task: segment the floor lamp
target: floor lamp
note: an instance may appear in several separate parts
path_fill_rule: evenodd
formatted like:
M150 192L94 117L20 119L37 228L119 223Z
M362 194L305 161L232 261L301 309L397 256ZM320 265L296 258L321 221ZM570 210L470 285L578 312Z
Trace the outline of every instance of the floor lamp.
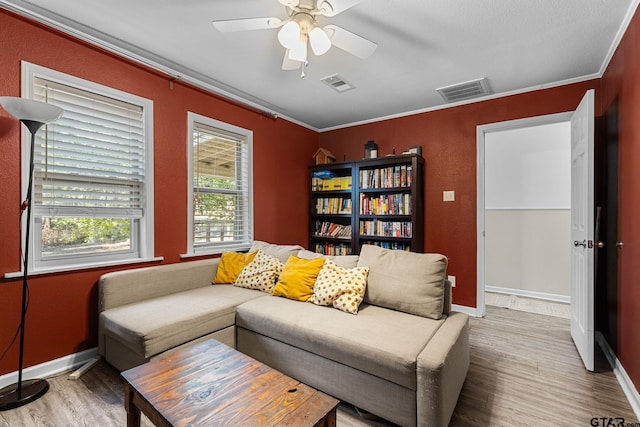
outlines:
M35 135L42 126L61 117L63 113L63 108L42 102L16 97L0 97L0 104L7 113L19 120L26 126L31 134L29 165L29 174L26 198L21 207L21 212L27 211L23 261L22 302L20 327L18 380L16 384L11 385L0 390L0 411L16 408L27 404L37 399L46 393L49 388L48 382L43 379L22 380L24 345L25 317L27 309L28 275L31 215L32 205L32 192L33 180Z

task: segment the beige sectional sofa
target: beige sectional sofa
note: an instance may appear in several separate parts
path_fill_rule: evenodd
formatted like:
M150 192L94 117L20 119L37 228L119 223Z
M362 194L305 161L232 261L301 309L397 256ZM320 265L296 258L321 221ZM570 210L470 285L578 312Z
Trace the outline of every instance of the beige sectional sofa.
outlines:
M445 279L446 257L429 254L412 254L365 246L360 256L334 257L336 263L345 267L368 266L369 270L367 293L356 315L329 307L272 296L262 291L242 288L228 284L212 284L220 258L121 271L103 275L99 287L100 318L99 323L99 353L116 368L124 370L169 353L185 345L212 338L228 344L284 373L351 404L400 425L407 426L446 426L453 412L469 366L468 317L450 309L450 287ZM273 245L257 241L252 249L259 249L285 262L291 254L305 259L317 256L296 246Z

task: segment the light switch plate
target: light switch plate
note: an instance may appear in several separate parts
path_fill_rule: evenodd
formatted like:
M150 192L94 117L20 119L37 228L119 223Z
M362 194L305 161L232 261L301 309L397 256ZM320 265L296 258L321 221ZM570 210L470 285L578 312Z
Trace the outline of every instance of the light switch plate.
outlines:
M443 191L443 201L447 202L451 202L455 201L455 191L451 190L449 191Z
M456 287L456 276L448 275L447 278L451 283L452 288L455 287Z

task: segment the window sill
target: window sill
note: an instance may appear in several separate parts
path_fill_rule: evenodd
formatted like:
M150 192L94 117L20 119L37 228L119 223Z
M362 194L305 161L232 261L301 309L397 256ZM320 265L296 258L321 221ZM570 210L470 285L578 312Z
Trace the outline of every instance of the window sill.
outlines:
M225 252L244 252L248 251L251 247L251 245L237 245L221 248L213 248L208 251L196 252L192 252L180 255L180 258L185 259L206 256L215 255L219 255Z
M52 273L68 272L105 267L152 262L160 261L164 260L164 257L152 257L150 258L141 258L106 262L86 264L70 265L49 268L30 271L28 275L31 276L42 275ZM16 272L5 273L4 278L8 279L13 278L22 277L24 272L20 271Z

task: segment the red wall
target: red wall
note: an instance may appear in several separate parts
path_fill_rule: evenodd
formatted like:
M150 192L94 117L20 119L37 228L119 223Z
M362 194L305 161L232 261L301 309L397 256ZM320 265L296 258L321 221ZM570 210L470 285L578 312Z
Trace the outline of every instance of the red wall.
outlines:
M619 99L619 196L618 240L624 243L623 249L619 251L618 320L618 357L637 389L640 389L640 334L638 329L640 325L640 227L639 223L640 215L640 77L640 10L635 15L602 79L602 106L607 107L617 95Z
M317 133L281 119L274 120L189 86L176 82L171 90L168 77L114 56L101 50L2 10L0 14L0 95L20 96L20 61L23 60L151 99L154 103L155 207L155 256L164 256L164 263L180 262L179 255L187 251L187 222L186 203L187 195L186 154L187 110L252 130L254 134L254 172L255 238L272 242L307 244L307 168L318 145ZM31 277L30 282L31 296L26 329L25 366L30 366L97 346L97 281L100 275L115 268ZM19 206L21 202L20 187L20 139L21 125L2 111L0 117L0 276L20 270ZM0 279L0 353L8 346L19 322L21 280ZM0 375L17 369L17 345L14 345L6 357L0 361Z
M332 151L338 159L356 159L362 157L364 143L372 138L378 144L380 155L390 154L394 145L398 154L410 146L421 145L426 162L425 210L425 251L445 253L450 259L449 273L458 276L453 303L475 307L476 300L476 125L574 110L586 90L596 87L596 111L601 112L617 94L620 98L620 238L626 245L621 252L618 357L636 385L640 383L640 335L632 329L640 323L640 274L639 254L640 236L640 200L635 193L640 186L640 90L640 20L636 14L603 79L523 94L442 110L317 134L285 121L269 119L177 82L170 90L167 78L8 13L0 12L0 38L2 45L0 68L0 95L20 95L20 60L25 60L136 94L154 100L155 116L156 256L165 256L165 262L179 262L179 254L186 252L186 160L185 156L186 112L191 111L254 130L254 160L255 238L274 242L307 244L307 166L318 144ZM96 346L97 304L96 281L108 268L89 271L31 278L31 304L27 323L26 367ZM19 123L0 114L0 274L19 270L19 220L20 188ZM20 280L0 280L0 351L5 348L13 335L19 316ZM6 358L0 362L0 374L16 370L18 346L14 346ZM442 190L456 190L456 202L442 203Z
M320 146L328 149L338 158L356 159L363 157L363 147L367 140L375 140L379 147L378 153L383 156L392 152L394 145L398 154L411 146L420 145L425 162L425 252L441 252L449 258L448 273L456 276L456 287L453 293L453 302L460 305L476 307L477 250L476 227L476 127L480 125L521 118L575 110L585 91L598 85L596 80L461 106L327 132L320 135ZM455 202L442 202L442 192L446 190L455 190Z

